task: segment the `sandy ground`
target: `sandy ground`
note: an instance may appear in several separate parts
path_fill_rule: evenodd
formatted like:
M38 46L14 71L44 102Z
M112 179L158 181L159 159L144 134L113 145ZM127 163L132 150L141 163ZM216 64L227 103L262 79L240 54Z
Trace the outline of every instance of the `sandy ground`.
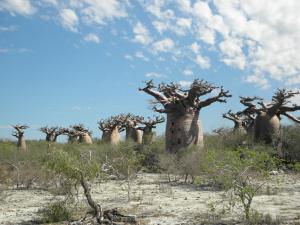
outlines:
M137 178L132 181L131 190L131 201L128 203L127 190L127 183L120 181L114 180L99 184L94 184L92 188L94 199L103 205L105 209L117 208L129 215L134 215L138 218L142 218L146 224L153 225L166 225L193 224L193 219L210 212L214 202L222 202L222 192L201 190L191 185L166 183L166 176L155 174L139 174ZM294 175L280 174L271 177L271 181L265 185L266 189L258 196L254 198L253 208L264 214L268 213L273 217L280 217L284 224L295 224L300 221L300 175ZM5 198L0 200L0 224L19 224L25 221L30 221L37 218L37 211L48 203L52 197L48 192L36 190L12 190L5 192ZM226 214L226 217L230 218L231 214ZM221 208L223 203L217 205Z

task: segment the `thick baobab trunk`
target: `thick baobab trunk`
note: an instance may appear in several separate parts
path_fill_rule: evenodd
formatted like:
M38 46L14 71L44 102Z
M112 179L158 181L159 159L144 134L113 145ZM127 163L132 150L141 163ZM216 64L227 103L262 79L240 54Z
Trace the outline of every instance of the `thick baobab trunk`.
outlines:
M145 128L143 133L142 142L142 143L146 145L150 144L154 141L155 135L155 134L150 127L150 129Z
M182 115L175 113L167 113L166 136L166 150L171 153L176 153L182 148L187 147L191 145L195 145L203 148L203 133L201 123L199 119L199 111L197 112L191 111L193 112L187 112Z
M74 135L68 137L68 143L73 143L78 141L79 140L78 136L72 136Z
M112 145L116 145L120 143L120 135L118 127L117 127L113 129L109 137L109 140Z
M20 150L25 151L27 150L26 141L24 137L23 136L18 139L18 144L17 145Z
M139 144L143 143L142 142L143 131L142 133L142 131L135 128L130 127L126 127L126 140L130 140Z
M263 112L256 116L254 125L254 129L255 139L258 141L263 141L267 144L269 144L278 139L280 135L280 121L277 115L270 115L267 113Z
M81 143L92 144L93 143L92 139L90 135L86 133L87 134L84 134L80 137L79 142Z
M243 124L236 124L234 127L234 131L233 129L234 134L240 135L244 135L248 133L247 132L246 129L241 125Z

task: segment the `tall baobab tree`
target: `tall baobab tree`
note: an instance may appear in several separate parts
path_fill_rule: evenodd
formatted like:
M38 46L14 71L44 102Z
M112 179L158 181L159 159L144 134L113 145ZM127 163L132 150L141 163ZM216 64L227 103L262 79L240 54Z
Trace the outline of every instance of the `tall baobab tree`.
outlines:
M143 132L139 129L138 128L139 123L144 119L143 117L130 114L127 114L124 118L125 124L126 134L126 138L127 142L129 140L137 143L141 145L142 141Z
M255 140L265 142L267 145L275 141L278 141L280 136L280 122L281 116L285 116L295 122L300 123L298 119L289 113L295 111L300 110L300 106L295 104L291 104L290 99L296 96L300 92L283 89L278 89L273 96L271 103L265 103L262 101L255 103L252 102L259 99L255 98L241 98L241 103L248 107L242 112L253 112L257 115L254 121L254 132Z
M92 140L92 136L91 138L92 132L86 128L85 127L83 124L77 124L79 125L75 125L71 127L79 137L78 140L81 143L91 144L93 143Z
M100 120L98 123L99 125L99 129L103 132L102 135L102 140L108 141L110 143L114 145L120 144L119 143L121 139L120 135L120 131L121 132L125 130L125 126L124 115L119 115L117 116L113 116L109 118L104 120Z
M23 151L25 151L27 149L26 144L25 136L24 135L25 129L29 128L29 126L25 125L13 125L12 127L16 130L12 132L12 136L16 137L18 139L17 144L18 148Z
M49 128L48 126L44 126L39 129L40 131L46 134L46 141L51 142L56 142L58 136L63 134L64 132L64 130L57 127L51 127Z
M160 103L163 107L159 109L154 104L154 111L167 114L166 134L166 150L171 153L176 153L180 149L190 145L203 146L203 133L201 124L199 118L200 111L201 109L210 105L215 102L226 102L226 98L231 96L228 91L225 91L221 86L218 94L216 96L210 97L204 100L200 100L200 97L210 93L218 88L209 83L205 82L206 81L195 79L188 90L183 90L180 85L174 83L166 84L161 84L156 88L152 80L147 82L145 87L139 89L155 98L156 102L154 103Z
M228 112L223 114L223 118L225 118L234 122L234 125L233 132L237 134L245 134L247 133L246 130L247 127L246 126L247 124L244 117L243 116L238 114L239 113L233 113L230 109Z
M155 134L153 130L156 126L157 124L165 122L165 121L164 117L157 116L153 119L149 117L148 120L142 120L141 123L142 125L143 123L144 127L139 127L139 129L143 131L143 134L142 143L148 145L146 144L151 144L154 139Z

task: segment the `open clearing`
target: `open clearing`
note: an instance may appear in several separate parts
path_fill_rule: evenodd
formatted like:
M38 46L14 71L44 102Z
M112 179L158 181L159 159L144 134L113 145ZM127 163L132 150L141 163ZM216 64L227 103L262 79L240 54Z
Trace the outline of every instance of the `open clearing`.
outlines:
M105 209L116 208L127 214L133 215L144 221L144 224L157 225L197 224L197 217L204 216L209 214L211 205L215 202L222 199L222 192L207 190L192 185L188 185L177 183L168 183L166 179L166 175L141 173L133 180L131 190L131 196L132 200L128 203L127 194L127 182L116 180L112 180L99 184L94 184L92 188L93 192L93 198L102 205ZM264 214L268 213L273 217L280 217L283 224L295 224L300 223L300 174L280 174L271 177L271 181L266 184L263 192L255 198L254 196L253 208ZM38 218L37 211L48 203L52 198L51 194L47 192L39 190L10 190L5 192L0 202L0 224L31 224L30 221ZM239 213L236 211L230 214L226 214L226 218L231 218Z

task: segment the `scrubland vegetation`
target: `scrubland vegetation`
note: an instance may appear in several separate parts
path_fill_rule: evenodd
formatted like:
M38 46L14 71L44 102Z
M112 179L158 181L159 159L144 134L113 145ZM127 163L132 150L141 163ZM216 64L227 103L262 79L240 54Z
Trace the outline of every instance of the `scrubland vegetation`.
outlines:
M118 211L109 208L101 202L96 201L93 196L93 187L114 180L125 182L128 202L136 200L132 190L132 185L138 174L155 173L165 177L168 185L179 187L183 185L200 192L208 190L222 193L222 201L212 203L208 203L208 211L204 214L193 218L185 224L286 224L285 221L263 212L257 212L252 206L253 199L262 193L270 190L269 185L270 174L282 173L299 175L300 165L300 127L296 125L282 127L283 145L275 149L270 146L252 142L250 137L232 132L228 129L220 129L217 133L205 135L205 147L201 150L193 146L188 148L182 149L175 154L165 153L164 137L158 137L149 145L125 141L117 145L112 145L103 141L97 141L92 144L76 143L53 143L49 146L46 141L27 141L27 151L20 151L13 142L1 141L0 146L0 158L1 200L5 202L7 192L12 189L21 191L25 189L42 190L49 192L53 198L47 205L41 205L39 211L32 219L31 223L51 223L94 224L147 224L147 218L132 217L130 212L123 215ZM299 222L299 218L290 218L295 224ZM162 180L157 180L158 183L165 184ZM100 194L106 196L105 190ZM243 210L234 211L238 208Z

